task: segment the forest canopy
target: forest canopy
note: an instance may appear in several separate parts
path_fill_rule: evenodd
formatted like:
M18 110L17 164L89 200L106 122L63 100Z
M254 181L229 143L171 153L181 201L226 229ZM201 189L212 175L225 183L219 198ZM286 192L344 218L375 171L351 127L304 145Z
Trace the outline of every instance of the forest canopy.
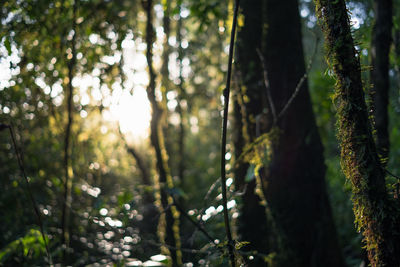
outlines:
M400 119L400 0L229 0L165 0L92 0L2 0L0 8L0 266L295 266L304 267L379 266L400 267Z

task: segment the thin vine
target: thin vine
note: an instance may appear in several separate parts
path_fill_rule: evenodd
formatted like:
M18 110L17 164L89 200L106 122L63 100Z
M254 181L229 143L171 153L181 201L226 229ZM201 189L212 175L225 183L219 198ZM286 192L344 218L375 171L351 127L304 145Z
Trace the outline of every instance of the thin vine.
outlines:
M226 144L227 126L228 118L229 102L230 88L232 69L233 53L238 11L239 9L239 4L240 0L236 0L235 5L233 21L232 25L230 42L229 51L229 56L227 77L226 86L223 92L224 102L223 119L221 144L221 188L222 190L224 218L225 229L228 241L228 250L230 262L231 266L234 267L235 265L234 243L232 237L227 206L226 178L225 160L226 148Z
M21 173L26 183L26 188L36 216L41 235L42 236L45 247L46 252L49 265L52 266L52 259L47 241L44 230L43 223L37 203L34 197L33 196L29 181L29 180L26 174L22 157L20 155L15 136L14 131L12 125L2 124L0 124L0 131L6 129L8 129L11 137L15 152L17 159L18 165Z

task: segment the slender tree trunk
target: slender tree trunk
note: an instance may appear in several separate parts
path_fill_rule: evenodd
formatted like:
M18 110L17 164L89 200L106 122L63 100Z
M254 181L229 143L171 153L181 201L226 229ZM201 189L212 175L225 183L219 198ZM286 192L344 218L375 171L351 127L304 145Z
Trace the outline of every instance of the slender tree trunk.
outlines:
M181 188L184 188L185 156L185 118L186 120L185 111L183 106L183 102L186 96L186 91L184 86L183 67L183 60L184 52L182 46L182 34L181 32L183 28L183 19L180 15L177 23L177 42L179 46L178 49L179 74L179 84L177 112L179 113L180 119L179 127L178 152L179 156L178 161L179 159L178 168L178 175L180 180L180 184ZM181 8L180 4L178 8L180 14Z
M153 56L152 47L155 40L155 34L153 26L153 4L152 0L144 0L142 3L147 15L146 32L145 38L147 47L146 54L149 72L149 84L147 90L147 94L151 104L152 110L151 129L151 133L150 137L152 146L154 147L156 159L156 167L158 174L159 197L160 205L159 234L162 243L166 245L161 248L163 252L170 254L173 266L182 266L182 254L180 248L179 213L173 205L173 198L168 194L168 190L174 187L172 178L168 166L168 159L164 143L162 127L164 110L157 100L155 95L156 83L156 75L153 66ZM172 247L176 249L169 249Z
M368 116L361 79L360 64L355 51L348 18L345 1L341 0L332 1L328 0L315 0L317 11L325 36L330 63L337 79L335 96L338 118L338 137L341 144L341 155L342 167L346 177L351 182L353 194L352 198L354 211L358 228L363 232L369 259L372 266L400 266L400 233L399 208L395 207L393 199L389 196L386 190L384 170L381 165L374 141Z
M71 58L69 58L69 62L67 63L68 73L68 80L66 96L67 116L67 122L65 130L64 147L64 192L62 209L61 228L62 232L61 239L61 243L64 247L63 256L63 261L66 265L68 252L70 238L69 227L69 215L72 201L71 197L72 179L73 173L71 164L70 160L71 156L71 134L73 122L73 89L72 80L74 76L76 61L76 50L75 46L76 40L76 17L78 0L74 0L72 13L72 29L74 32L71 42Z
M376 133L376 142L378 153L381 159L383 166L386 166L389 154L389 146L390 144L388 126L389 122L388 115L388 108L389 100L388 96L389 92L389 55L392 37L392 0L375 0L375 22L372 33L371 52L372 65L371 78L371 82L373 86L373 99L374 117Z
M271 132L271 126L278 133L276 137L271 136L269 141L272 145L271 158L260 171L261 185L264 199L267 204L268 227L274 230L276 236L264 237L272 239L269 243L269 251L278 253L277 263L281 266L345 266L338 244L325 182L325 167L323 159L323 149L317 129L306 82L302 84L298 93L286 111L277 122L276 127L274 124L280 111L285 107L305 72L301 33L301 25L297 0L280 1L276 0L264 0L243 4L244 26L239 32L238 51L238 61L244 86L244 105L248 119L247 133L251 142L263 133ZM258 47L265 60L266 82L263 76L263 65L256 51ZM264 82L269 83L269 93L264 86ZM285 10L285 16L282 16L281 10Z

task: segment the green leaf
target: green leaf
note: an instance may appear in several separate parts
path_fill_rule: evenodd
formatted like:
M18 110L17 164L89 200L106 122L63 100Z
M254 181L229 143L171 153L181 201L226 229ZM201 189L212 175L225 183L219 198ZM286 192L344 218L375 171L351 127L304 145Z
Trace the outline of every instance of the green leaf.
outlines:
M7 50L9 55L11 55L12 51L11 50L11 44L9 38L6 37L4 43L5 46Z
M239 250L243 247L251 243L247 241L243 241L241 242L236 242L235 247L236 250Z
M253 180L254 178L255 180L255 167L252 163L247 170L247 172L245 178L245 182L247 182L247 183Z

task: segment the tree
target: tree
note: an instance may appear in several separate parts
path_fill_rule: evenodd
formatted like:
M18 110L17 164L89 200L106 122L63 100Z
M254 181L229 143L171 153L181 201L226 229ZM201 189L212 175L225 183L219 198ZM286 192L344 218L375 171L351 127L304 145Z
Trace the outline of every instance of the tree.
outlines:
M312 266L344 266L337 240L324 178L325 172L322 146L314 118L306 81L300 82L306 74L301 35L301 25L297 1L273 1L269 0L243 4L244 25L238 33L238 61L242 86L239 94L242 100L241 110L243 125L244 136L248 136L246 142L253 152L251 163L255 164L255 177L259 176L258 187L262 193L260 198L266 202L269 236L274 235L273 241L268 244L270 252L276 252L281 265ZM253 192L246 192L242 211L244 215L252 209L245 202L257 202ZM254 181L247 185L247 190L254 190ZM258 245L257 235L253 232L253 242ZM243 217L245 227L252 225ZM264 220L264 215L259 215L259 222ZM243 171L241 176L236 178L243 182ZM285 9L285 17L279 12ZM259 156L259 162L253 160ZM261 55L256 55L257 48Z
M392 37L392 0L386 0L384 1L374 1L375 13L375 22L373 27L371 47L371 58L372 62L371 81L373 88L372 96L373 100L374 117L376 133L376 143L379 155L382 161L383 166L385 166L389 155L389 133L388 129L389 123L388 115L389 93L389 55Z
M74 113L73 106L74 86L73 88L72 82L76 69L76 43L77 29L76 25L78 4L78 0L74 0L72 6L71 31L73 35L70 44L70 55L67 56L69 60L67 64L68 74L68 81L66 87L66 100L67 120L65 128L64 149L63 161L64 165L64 190L62 210L61 227L62 232L61 243L65 248L63 252L63 260L64 264L67 264L70 234L69 227L69 215L72 201L71 196L71 190L73 182L73 168L71 165L71 139Z
M360 70L360 65L354 45L350 30L350 26L345 3L343 0L338 1L320 0L315 2L318 16L324 32L330 64L336 76L335 101L337 106L338 136L341 146L341 161L343 172L352 185L352 198L355 217L358 230L363 232L365 242L369 260L372 266L400 266L400 254L399 209L386 189L384 169L381 165L373 137L367 111L362 84Z
M158 175L158 184L160 207L159 232L160 238L162 243L167 245L163 247L165 252L168 252L171 257L173 266L178 266L182 265L182 255L180 249L179 213L174 205L173 195L171 196L171 190L174 186L168 165L168 159L164 141L162 126L164 109L157 100L155 95L156 85L156 74L153 65L153 54L152 49L155 38L155 32L153 26L153 0L142 1L143 7L146 13L146 33L145 37L147 47L146 52L146 56L149 72L149 84L147 90L147 94L151 104L152 109L151 130L151 143L154 149L156 158L156 167Z

